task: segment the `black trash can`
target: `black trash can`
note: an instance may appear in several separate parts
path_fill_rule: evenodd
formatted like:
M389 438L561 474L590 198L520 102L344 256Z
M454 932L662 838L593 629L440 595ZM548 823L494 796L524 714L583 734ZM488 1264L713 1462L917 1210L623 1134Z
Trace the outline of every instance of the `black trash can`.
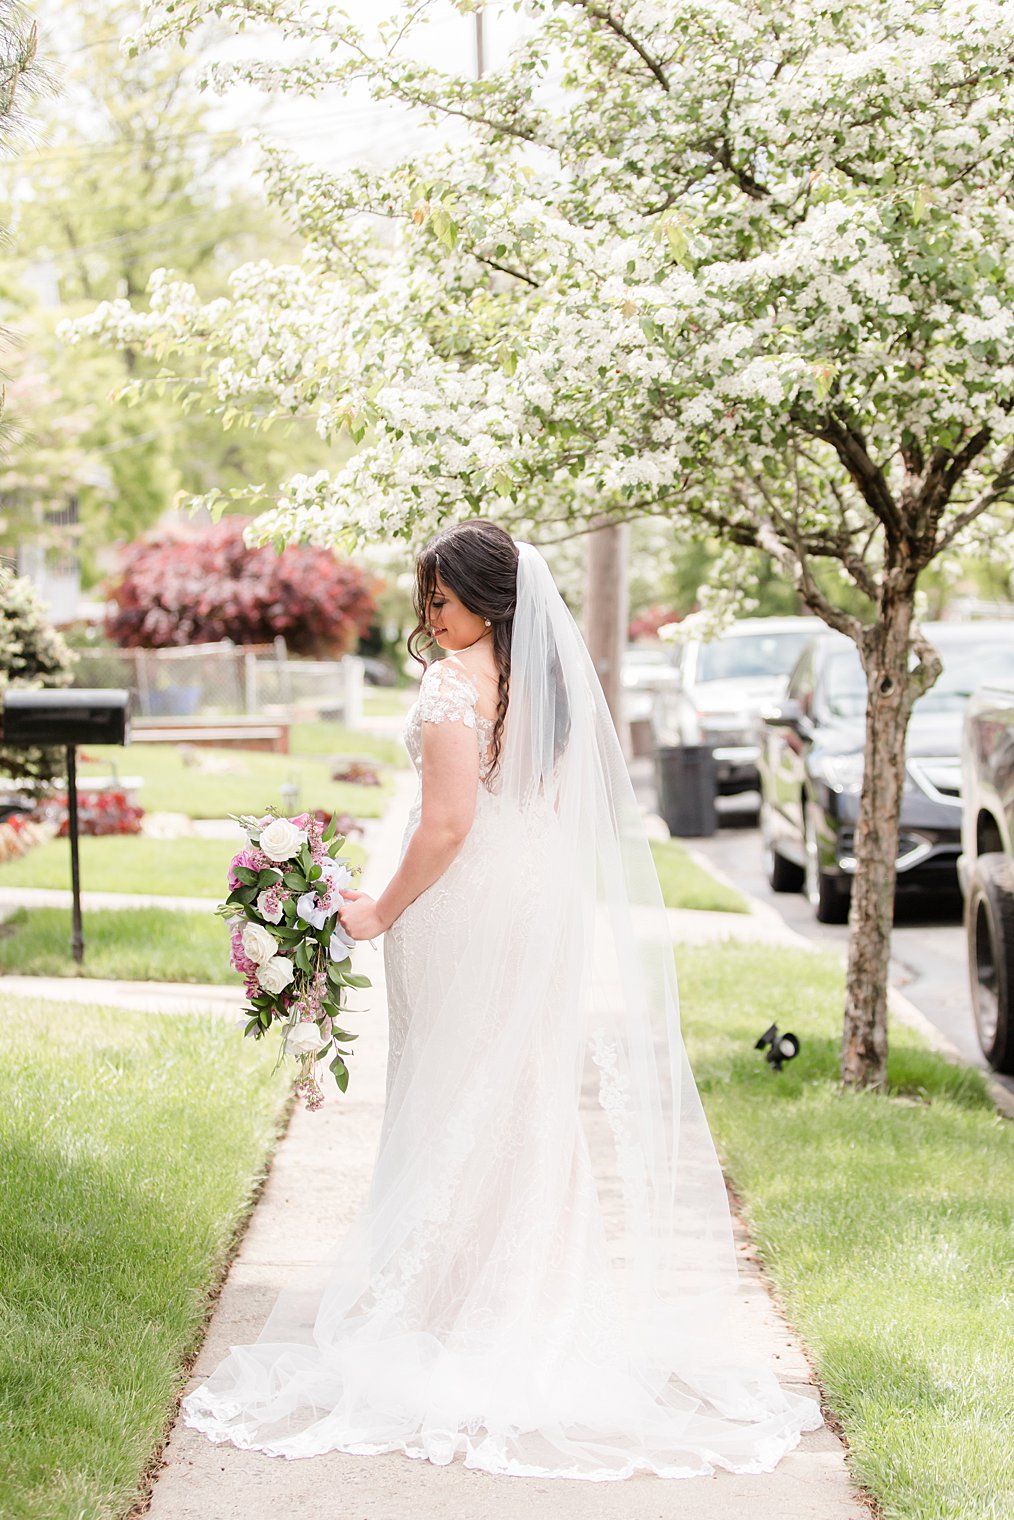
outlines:
M658 746L655 753L657 790L659 810L672 835L682 837L701 837L715 834L717 823L715 800L717 791L716 770L712 745Z

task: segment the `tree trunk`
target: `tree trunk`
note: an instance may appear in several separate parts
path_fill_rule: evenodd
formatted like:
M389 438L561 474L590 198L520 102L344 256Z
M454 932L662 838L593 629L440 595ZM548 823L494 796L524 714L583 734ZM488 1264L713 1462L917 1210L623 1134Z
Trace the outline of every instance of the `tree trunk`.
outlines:
M896 592L886 584L876 625L863 630L859 647L867 684L865 762L855 841L856 871L852 895L841 1071L845 1085L882 1087L886 1082L887 1040L887 996L899 834L899 818L905 779L905 750L907 727L915 692L909 679L910 633L913 615L913 589Z
M630 757L629 726L623 717L621 670L629 619L628 575L627 570L629 526L624 523L607 525L589 534L587 540L586 579L583 622L586 642L610 709L625 756Z

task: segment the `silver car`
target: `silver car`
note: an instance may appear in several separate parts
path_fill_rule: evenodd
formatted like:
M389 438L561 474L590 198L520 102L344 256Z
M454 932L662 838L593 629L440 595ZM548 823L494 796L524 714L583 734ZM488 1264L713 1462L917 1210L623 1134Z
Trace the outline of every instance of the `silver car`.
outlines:
M654 737L659 745L712 745L719 793L731 795L759 788L760 711L783 694L786 682L807 639L825 625L814 617L785 617L740 619L716 639L708 641L692 638L676 646L674 660L680 683L675 691L658 695L653 712Z

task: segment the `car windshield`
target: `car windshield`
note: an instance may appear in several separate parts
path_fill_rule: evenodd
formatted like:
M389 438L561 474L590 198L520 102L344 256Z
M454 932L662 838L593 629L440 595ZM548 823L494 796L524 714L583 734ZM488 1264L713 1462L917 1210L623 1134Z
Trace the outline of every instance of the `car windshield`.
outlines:
M1014 628L1009 639L998 643L995 631L983 637L983 642L963 641L948 648L948 640L940 639L937 645L944 667L936 683L917 701L920 712L960 712L969 696L981 686L1009 680L1014 669ZM857 652L854 648L835 651L828 659L826 678L827 707L833 716L844 718L862 716L866 706L866 683Z
M728 635L702 647L698 656L696 680L702 683L746 678L788 676L798 656L811 634L811 629L801 628L774 632Z

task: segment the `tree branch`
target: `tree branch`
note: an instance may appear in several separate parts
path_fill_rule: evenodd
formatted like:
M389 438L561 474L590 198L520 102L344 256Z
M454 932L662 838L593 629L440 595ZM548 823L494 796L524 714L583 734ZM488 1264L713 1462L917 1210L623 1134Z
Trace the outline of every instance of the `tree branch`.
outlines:
M469 250L477 261L499 272L512 276L518 280L524 282L533 288L539 288L540 282L526 273L500 263L492 259L479 254L473 250Z
M666 93L670 91L669 82L659 62L650 55L646 50L605 7L597 5L591 0L566 0L569 4L584 11L594 20L599 22L621 39L634 51L651 72Z
M864 499L883 524L893 546L901 541L903 529L899 511L881 468L872 461L865 446L865 441L861 433L830 416L819 426L800 424L809 434L830 444L835 450Z
M966 527L1014 487L1014 447L1007 454L1000 468L993 480L950 525L944 534L937 536L933 549L934 557L947 548Z

